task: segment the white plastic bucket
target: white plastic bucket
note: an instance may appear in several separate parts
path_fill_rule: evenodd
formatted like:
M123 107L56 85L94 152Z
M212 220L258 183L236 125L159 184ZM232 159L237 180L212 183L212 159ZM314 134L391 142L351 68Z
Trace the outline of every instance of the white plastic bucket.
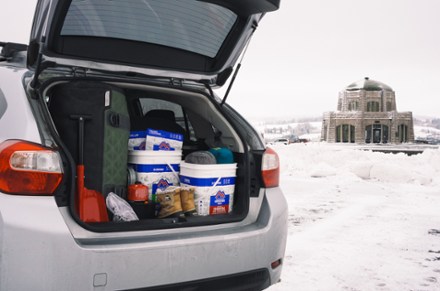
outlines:
M154 200L153 194L155 194L158 188L165 189L169 186L179 186L179 172L182 153L181 151L140 151L137 150L128 152L128 165L133 168L136 173L136 180L149 187L149 199Z
M233 209L233 204L235 184L237 164L213 164L206 165L186 163L184 161L180 163L180 182L182 186L191 186L195 188L195 203L197 214L203 216L209 215L230 213Z

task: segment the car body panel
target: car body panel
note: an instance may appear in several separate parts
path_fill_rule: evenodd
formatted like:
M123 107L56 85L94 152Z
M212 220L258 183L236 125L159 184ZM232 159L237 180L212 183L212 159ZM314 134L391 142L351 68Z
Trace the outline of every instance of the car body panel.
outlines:
M3 265L0 269L0 290L97 290L116 290L168 284L238 273L261 268L269 269L272 284L279 280L281 273L281 266L274 270L270 269L270 263L284 256L287 233L287 205L284 197L279 188L267 189L261 204L261 214L255 223L234 230L220 229L204 237L175 235L167 240L158 240L146 231L143 240L134 240L130 243L114 240L89 244L73 239L72 235L65 223L61 213L67 209L57 209L54 197L23 197L0 194L0 244L2 251L2 262L8 262L7 266Z
M0 142L1 142L7 139L23 139L41 144L41 139L32 110L29 104L24 87L23 81L24 75L27 70L13 67L14 73L10 74L12 67L10 68L0 66L0 78L3 84L8 84L8 86L2 86L0 89L4 99L3 104L7 107L1 117L0 115Z

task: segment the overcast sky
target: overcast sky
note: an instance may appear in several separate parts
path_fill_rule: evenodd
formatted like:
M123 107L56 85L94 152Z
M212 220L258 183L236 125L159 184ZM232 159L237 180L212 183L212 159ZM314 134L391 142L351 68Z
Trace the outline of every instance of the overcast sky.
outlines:
M336 110L338 93L350 84L365 77L382 82L393 88L396 93L398 111L412 111L415 116L425 116L440 117L440 0L281 0L281 9L264 17L258 28L245 57L239 74L228 98L228 102L248 118L274 116L293 117L321 116L323 112ZM36 0L0 0L0 41L28 42L28 38Z

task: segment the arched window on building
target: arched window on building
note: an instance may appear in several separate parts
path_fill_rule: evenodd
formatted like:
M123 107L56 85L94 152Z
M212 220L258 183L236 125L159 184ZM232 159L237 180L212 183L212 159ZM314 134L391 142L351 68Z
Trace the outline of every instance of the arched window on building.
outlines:
M367 102L367 110L365 111L370 112L379 112L379 102L375 101L371 101Z
M365 142L368 143L388 143L389 139L389 127L386 125L378 124L374 124L372 125L366 126L365 131Z
M400 124L398 127L397 138L398 136L398 141L402 143L404 142L408 142L408 126L403 124Z
M392 102L388 101L387 103L386 101L386 105L387 111L392 111L395 109L393 108L392 107Z
M346 142L354 143L355 141L355 126L346 124L344 124L336 127L336 142L343 142L348 143Z
M359 102L357 101L352 101L350 102L349 102L348 106L348 110L351 111L358 111L359 109Z

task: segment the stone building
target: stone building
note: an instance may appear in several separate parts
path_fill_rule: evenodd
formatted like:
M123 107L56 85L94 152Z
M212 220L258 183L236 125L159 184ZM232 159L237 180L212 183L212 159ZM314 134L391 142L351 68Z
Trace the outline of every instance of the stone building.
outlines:
M367 77L365 79L351 84L339 93L337 111L324 113L322 125L321 140L329 142L358 143L397 143L414 142L414 134L412 112L397 112L395 93L392 88L387 85L377 81L371 80Z

